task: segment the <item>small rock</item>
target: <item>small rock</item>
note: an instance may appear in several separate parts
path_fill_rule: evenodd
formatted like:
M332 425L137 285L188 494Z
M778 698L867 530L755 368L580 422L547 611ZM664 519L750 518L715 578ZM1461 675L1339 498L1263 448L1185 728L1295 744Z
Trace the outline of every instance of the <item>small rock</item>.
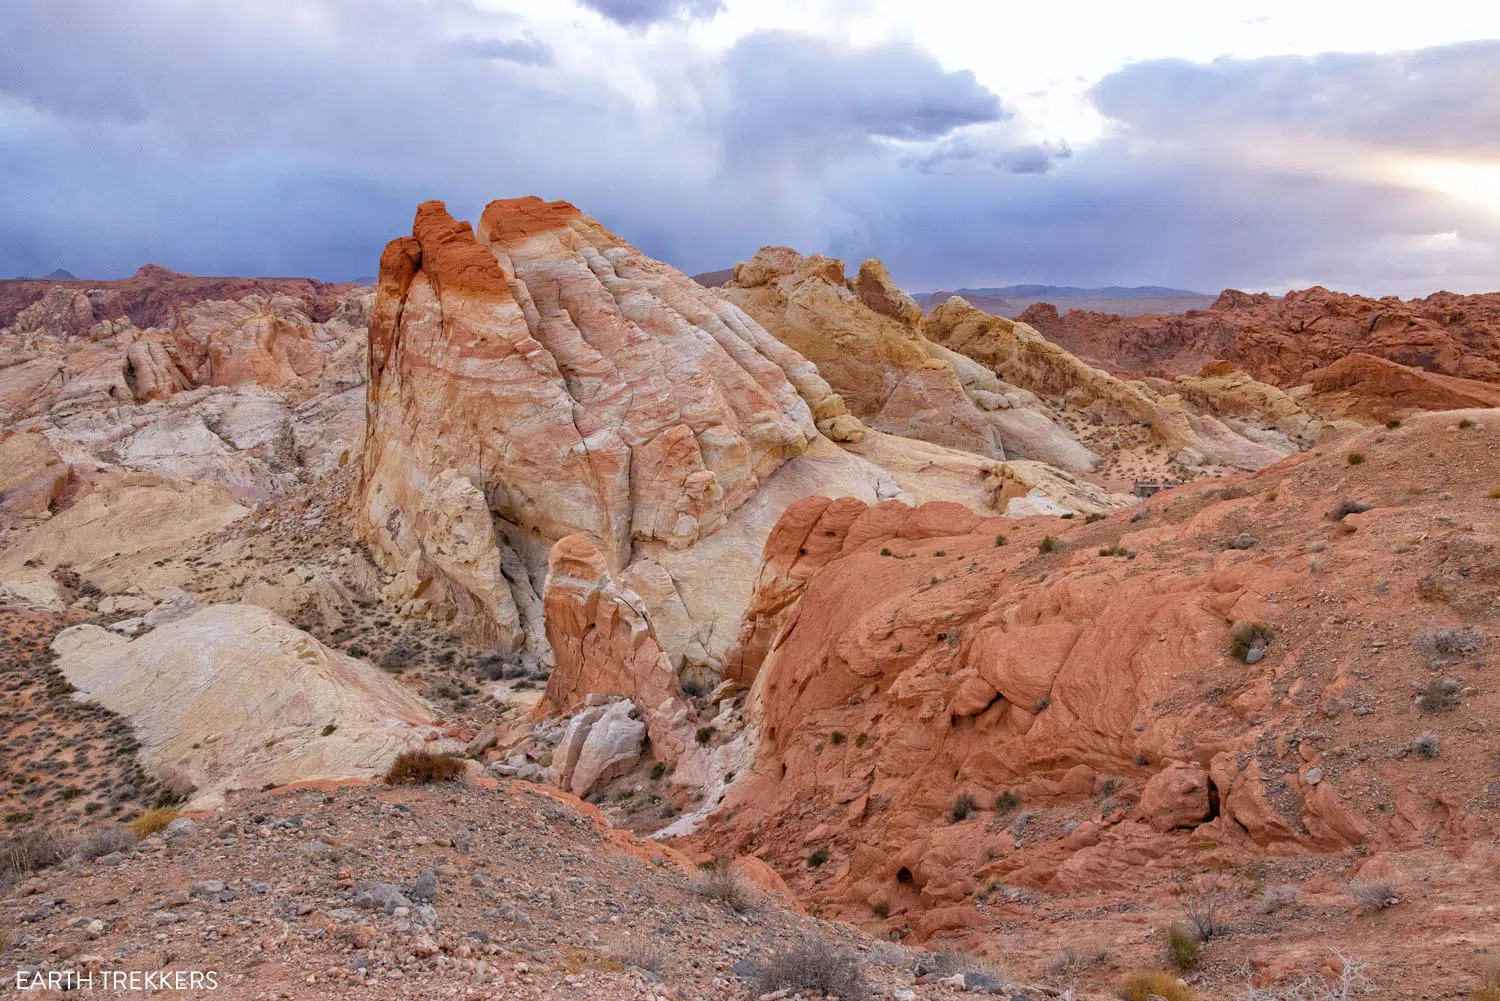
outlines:
M422 869L408 895L411 900L423 902L431 902L435 900L437 891L437 884L435 872L430 869Z
M1253 664L1263 659L1265 652L1263 648L1257 647L1253 647L1246 651L1244 660L1246 664Z
M962 977L964 990L990 994L998 994L1002 991L999 982L991 975L982 971L969 971L964 973Z
M1230 544L1230 548L1238 550L1246 550L1254 547L1259 541L1257 537L1247 532L1242 532L1236 536Z
M917 996L915 992L908 988L898 987L892 990L893 1001L915 1001Z
M196 832L197 828L196 822L190 818L180 817L170 822L166 828L166 832L169 837L190 836Z
M1316 785L1322 781L1323 775L1323 770L1319 767L1315 766L1308 771L1305 778L1306 782L1310 785Z
M189 893L190 897L216 897L226 891L226 885L223 881L215 880L206 880L193 883Z
M101 857L97 860L98 864L111 867L120 865L123 860L121 853L117 852L111 852Z

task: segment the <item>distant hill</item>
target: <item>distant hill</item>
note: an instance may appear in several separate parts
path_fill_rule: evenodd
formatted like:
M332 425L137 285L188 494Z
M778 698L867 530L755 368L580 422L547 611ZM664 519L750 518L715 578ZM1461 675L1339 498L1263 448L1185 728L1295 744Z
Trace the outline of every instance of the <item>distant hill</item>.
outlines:
M718 287L724 285L734 278L734 268L705 272L692 276L692 280L705 287Z
M917 294L913 297L926 312L954 295L960 296L974 306L992 314L1014 318L1034 303L1047 302L1057 307L1059 314L1065 314L1074 309L1131 316L1149 313L1182 313L1195 309L1205 309L1212 305L1215 296L1191 291L1159 286L1110 286L1095 288L1033 284L1020 284L1001 287L966 288Z

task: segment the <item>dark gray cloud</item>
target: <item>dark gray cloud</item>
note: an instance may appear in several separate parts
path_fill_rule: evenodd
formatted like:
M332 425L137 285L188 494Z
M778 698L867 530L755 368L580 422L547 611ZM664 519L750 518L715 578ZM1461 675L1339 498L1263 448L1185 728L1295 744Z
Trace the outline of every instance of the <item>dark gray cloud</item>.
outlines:
M1428 151L1500 150L1500 41L1478 41L1414 51L1387 53L1327 53L1309 57L1287 56L1250 60L1220 59L1204 64L1173 59L1132 64L1100 81L1091 92L1098 109L1144 136L1191 137L1213 132L1263 130L1285 135L1309 134Z
M578 0L582 5L621 25L638 28L664 21L679 19L711 19L726 8L722 0Z
M919 141L939 139L964 126L994 122L1008 117L999 97L978 83L971 71L947 71L927 52L907 42L857 48L827 39L781 31L767 31L745 37L734 46L725 61L723 83L726 94L721 125L731 157L764 160L810 152L817 156L864 146L872 139Z
M1228 73L1222 65L1129 67L1098 85L1097 101L1128 124L1127 136L1084 146L1037 142L988 89L909 44L860 47L778 31L749 36L722 54L696 49L685 31L629 31L593 18L551 29L458 0L266 0L240 6L171 0L11 0L0 26L0 274L41 274L60 266L89 277L125 276L147 260L196 273L304 274L333 279L372 274L383 242L408 230L415 204L435 196L471 219L490 198L532 194L572 200L643 250L692 272L727 266L769 243L888 261L899 281L914 289L1031 281L1059 284L1159 284L1207 289L1314 281L1377 290L1483 284L1500 271L1500 224L1466 206L1414 190L1256 167L1196 138L1234 130L1213 121L1215 88L1186 81ZM1412 145L1428 141L1369 110L1296 114L1297 129ZM1460 87L1453 56L1435 50L1402 58ZM1241 96L1248 115L1265 131L1276 129L1275 101ZM1282 79L1275 60L1237 67L1240 81ZM1462 109L1447 108L1443 134L1471 136ZM1321 94L1336 94L1334 63L1317 60ZM1177 102L1159 82L1175 78ZM1475 98L1477 121L1492 107Z

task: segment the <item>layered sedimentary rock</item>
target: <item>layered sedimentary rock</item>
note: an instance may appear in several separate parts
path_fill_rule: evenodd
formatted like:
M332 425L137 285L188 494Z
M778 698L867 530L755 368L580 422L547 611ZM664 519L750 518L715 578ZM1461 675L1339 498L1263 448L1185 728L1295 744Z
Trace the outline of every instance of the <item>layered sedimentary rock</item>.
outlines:
M881 261L865 260L856 277L846 278L842 261L817 255L805 257L786 247L767 247L735 269L735 279L722 287L719 294L736 304L779 339L810 360L857 417L871 427L893 435L925 441L991 458L1036 459L1076 471L1092 470L1100 460L1056 425L1029 395L1001 383L990 373L933 343L920 331L921 311L911 297L895 286Z
M267 611L250 605L219 605L203 608L132 641L96 625L79 625L61 632L52 645L61 671L85 696L132 720L145 763L160 776L195 787L194 803L213 806L227 789L252 789L312 779L367 778L383 772L400 749L421 745L433 719L432 709L391 677L370 666L334 651Z
M1299 389L1303 400L1314 409L1329 411L1340 416L1380 421L1408 416L1414 412L1500 406L1500 384L1456 377L1401 364L1363 352L1355 352L1307 374L1307 384Z
M1354 352L1368 353L1395 363L1440 374L1491 382L1500 381L1500 294L1462 296L1441 291L1423 299L1373 298L1338 293L1316 286L1277 297L1226 289L1210 308L1180 315L1154 314L1130 317L1076 310L1060 316L1052 305L1031 306L1020 318L1043 332L1049 339L1097 365L1114 370L1191 375L1214 359L1223 359L1260 380L1286 388L1306 382L1312 370L1326 367Z
M1488 485L1496 480L1496 411L1466 410L1361 432L1346 444L1369 459L1351 467L1343 450L1309 455L1224 485L1182 487L1155 496L1137 516L1115 515L1093 524L1044 518L1020 527L941 503L914 507L812 497L789 507L772 535L729 670L751 687L745 718L761 735L754 768L742 772L695 842L706 852L752 853L774 864L803 897L880 930L914 928L919 939L949 927L992 928L1004 913L974 909L997 883L1067 893L1131 888L1177 876L1186 846L1213 851L1214 865L1269 855L1470 844L1494 826L1471 809L1489 779L1460 765L1440 790L1422 761L1391 756L1419 726L1435 730L1445 758L1459 763L1482 751L1482 734L1466 722L1491 710L1495 694L1458 676L1495 624L1500 581L1485 554L1500 530ZM1453 704L1418 721L1411 678L1454 671ZM1234 629L1256 623L1268 639L1249 656L1236 656ZM1434 656L1432 636L1461 620L1470 639ZM804 861L811 847L830 851L830 865L814 873ZM1461 465L1477 473L1458 484L1447 473ZM1399 464L1403 476L1393 481L1378 471ZM1372 644L1368 622L1382 622L1380 641ZM1347 514L1350 497L1370 510Z
M933 310L922 322L922 333L930 340L992 368L1005 381L1038 394L1065 399L1070 406L1097 413L1101 418L1128 419L1149 425L1157 441L1172 452L1183 455L1186 465L1225 465L1245 469L1260 469L1295 451L1295 446L1275 447L1245 438L1213 417L1192 412L1177 395L1157 396L1141 383L1128 383L1086 364L1026 324L987 314L954 297Z

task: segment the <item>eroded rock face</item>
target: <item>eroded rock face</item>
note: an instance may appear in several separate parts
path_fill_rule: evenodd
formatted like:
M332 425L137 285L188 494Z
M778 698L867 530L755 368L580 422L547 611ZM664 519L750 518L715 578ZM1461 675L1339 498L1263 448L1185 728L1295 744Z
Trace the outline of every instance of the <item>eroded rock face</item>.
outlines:
M547 713L574 713L591 693L623 695L642 708L658 760L672 761L683 751L690 736L678 674L661 647L638 595L614 582L602 555L587 536L575 535L560 540L552 549L545 598L546 628L555 662L541 710Z
M721 296L737 305L780 340L813 363L857 418L879 430L993 458L1006 458L993 427L969 399L950 363L929 355L917 330L920 308L895 286L879 261L866 261L857 280L846 281L842 261L817 255L805 257L786 247L769 247L736 267L736 279L719 289Z
M817 406L840 409L809 365L727 304L667 266L645 258L566 203L521 199L491 204L479 225L483 241L434 202L420 207L411 237L393 242L385 252L370 334L369 432L360 497L361 530L382 557L396 566L436 545L420 516L437 476L449 469L481 491L497 523L497 549L513 548L538 579L550 543L574 533L590 538L613 573L625 568L637 543L654 542L682 550L721 527L775 469L805 451L817 434L813 409L797 389L808 386Z
M1420 766L1406 761L1377 776L1360 763L1411 728L1409 673L1425 671L1413 650L1421 631L1455 614L1487 631L1500 578L1478 568L1486 542L1500 530L1487 487L1453 488L1440 503L1455 511L1423 568L1409 566L1391 540L1417 537L1433 514L1378 473L1381 463L1398 463L1405 477L1435 478L1500 432L1492 410L1407 419L1399 429L1362 431L1346 445L1374 459L1351 467L1343 450L1311 454L1226 484L1180 488L1154 496L1137 519L1119 513L1094 524L1045 517L1019 525L935 503L917 507L810 498L789 507L772 535L731 668L750 688L745 720L761 734L756 758L696 837L704 852L755 854L772 863L801 895L863 922L878 904L922 935L994 921L969 903L988 881L1070 893L1121 889L1168 877L1186 844L1212 841L1224 859L1470 841L1491 825L1459 804L1468 793L1424 787ZM1272 639L1256 659L1230 654L1234 623L1264 623ZM1461 726L1447 731L1456 761L1482 738ZM829 872L808 872L809 848L826 847L834 859ZM1336 520L1326 516L1353 495L1372 507ZM1494 456L1485 451L1476 484L1494 481ZM1381 621L1381 646L1372 648L1368 622ZM1477 795L1479 773L1457 783ZM972 796L972 820L954 804ZM1233 545L1251 527L1253 548ZM1424 801L1436 812L1414 823ZM1336 609L1318 596L1344 595ZM1476 710L1489 696L1473 686Z
M193 802L212 806L227 788L257 789L269 782L281 785L302 780L373 776L385 770L399 750L421 743L434 717L428 706L396 681L375 668L330 649L269 612L251 605L216 605L203 608L130 641L96 625L79 625L61 632L52 645L61 671L84 694L132 720L145 762L157 773L179 776L198 788Z

